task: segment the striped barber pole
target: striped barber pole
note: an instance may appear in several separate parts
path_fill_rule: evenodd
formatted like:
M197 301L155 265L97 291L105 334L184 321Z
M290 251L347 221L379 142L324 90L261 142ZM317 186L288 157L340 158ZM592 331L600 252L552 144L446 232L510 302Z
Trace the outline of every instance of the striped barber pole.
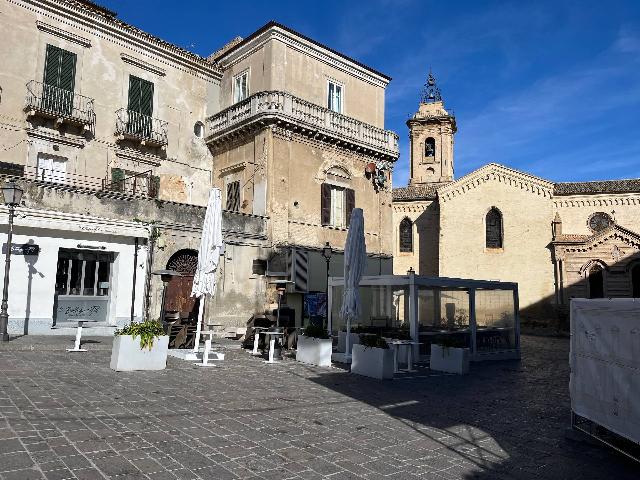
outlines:
M308 292L308 274L309 256L308 251L300 249L292 248L288 253L289 280L293 282L293 289L297 292Z

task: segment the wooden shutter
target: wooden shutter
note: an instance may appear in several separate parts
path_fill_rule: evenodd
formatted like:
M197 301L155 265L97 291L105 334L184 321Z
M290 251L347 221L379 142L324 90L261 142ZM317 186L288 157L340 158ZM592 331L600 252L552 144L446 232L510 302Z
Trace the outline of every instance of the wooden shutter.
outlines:
M128 97L128 109L147 116L153 116L153 97L154 87L153 83L131 75L130 79Z
M226 210L233 211L240 211L240 181L234 181L227 184L227 189Z
M75 83L76 61L76 55L63 49L60 60L60 65L59 88L70 92L74 92Z
M62 53L62 49L59 48L52 45L47 45L46 52L45 66L44 70L43 83L47 85L58 86L58 79Z
M346 223L347 228L349 226L352 211L355 207L355 190L347 188L345 191L345 201Z
M331 220L331 189L330 184L324 183L321 186L321 225L329 225Z

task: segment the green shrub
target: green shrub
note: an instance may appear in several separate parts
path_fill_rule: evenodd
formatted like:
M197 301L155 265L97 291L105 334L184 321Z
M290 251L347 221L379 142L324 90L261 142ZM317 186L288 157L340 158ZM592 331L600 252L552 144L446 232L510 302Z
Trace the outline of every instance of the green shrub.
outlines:
M326 339L330 338L328 333L326 329L321 326L312 324L308 324L304 329L303 334L304 336L309 337L322 339Z
M121 329L116 329L115 334L116 336L127 335L131 335L134 339L140 335L140 345L141 349L148 348L150 351L153 346L155 338L165 335L165 333L161 323L153 320L147 320L147 321L136 323L135 322L125 326Z
M385 339L378 335L366 335L362 334L364 335L360 335L360 343L366 348L377 348L388 349L389 347Z

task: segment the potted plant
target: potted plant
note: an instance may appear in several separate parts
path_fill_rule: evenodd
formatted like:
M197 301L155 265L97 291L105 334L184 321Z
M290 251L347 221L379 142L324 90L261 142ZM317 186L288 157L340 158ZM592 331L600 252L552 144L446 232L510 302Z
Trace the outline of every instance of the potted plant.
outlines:
M297 341L296 360L305 363L323 367L327 367L331 365L332 341L326 329L320 326L309 324L305 328L302 334L298 337Z
M447 338L438 341L438 343L431 345L430 365L430 369L449 373L464 374L468 373L469 369L469 362L470 350L462 341L451 338Z
M121 371L146 370L161 370L166 368L169 338L165 333L161 324L157 321L148 320L140 323L133 323L115 331L115 336L113 344L110 366L112 370Z
M359 343L354 345L352 351L352 355L351 372L357 374L379 379L389 379L393 378L394 370L394 358L393 351L382 337L378 335L361 335Z

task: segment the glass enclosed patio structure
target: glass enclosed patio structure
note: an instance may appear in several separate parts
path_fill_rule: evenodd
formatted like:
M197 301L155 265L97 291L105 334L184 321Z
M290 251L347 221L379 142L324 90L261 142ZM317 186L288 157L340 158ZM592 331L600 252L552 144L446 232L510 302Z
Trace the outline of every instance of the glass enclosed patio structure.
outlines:
M422 361L429 358L432 344L442 344L469 348L472 361L520 358L518 288L517 283L437 277L423 277L410 272L406 275L363 276L360 283L360 296L362 307L360 319L351 324L352 339L354 334L379 334L386 338L411 339L418 343L414 352ZM344 282L343 277L330 277L329 282L328 309L328 328L335 340L338 351L344 350L344 339L346 327L340 315Z

